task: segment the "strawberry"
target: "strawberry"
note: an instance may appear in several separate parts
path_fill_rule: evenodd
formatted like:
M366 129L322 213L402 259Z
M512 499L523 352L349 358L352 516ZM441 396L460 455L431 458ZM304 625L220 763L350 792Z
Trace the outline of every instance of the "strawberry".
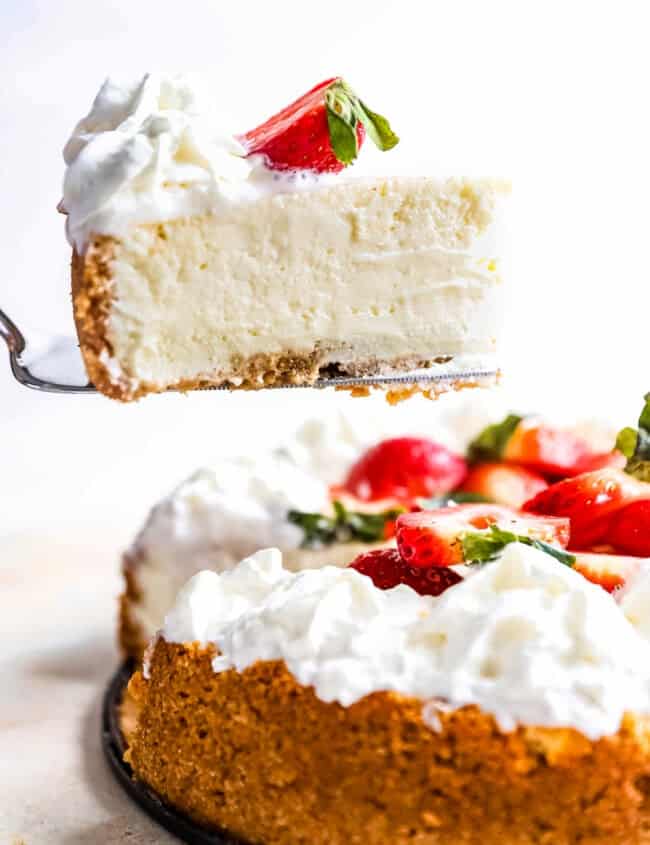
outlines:
M588 580L600 586L610 593L626 584L630 578L637 574L645 562L641 557L621 556L608 554L578 553L575 557L574 569Z
M540 475L522 467L495 462L479 464L472 468L461 487L462 491L479 495L488 501L518 509L527 501L548 487L548 482Z
M560 481L538 494L524 505L523 510L530 513L571 518L571 533L569 549L589 549L599 544L608 542L611 517L616 511L630 502L642 499L650 499L650 484L639 481L621 470L613 468L606 468Z
M418 498L423 498L447 493L459 485L467 474L467 465L462 457L428 439L412 437L402 437L383 441L363 454L349 471L343 485L345 491L362 501L392 500L408 504Z
M608 467L619 469L624 469L626 462L626 457L619 451L616 449L608 452L597 452L589 455L579 464L580 474L590 472Z
M384 117L371 111L339 76L321 83L259 126L238 137L249 155L265 155L268 167L274 170L309 170L319 172L338 172L356 159L366 133L381 150L392 149L399 140Z
M632 555L642 557L650 557L650 498L629 503L614 513L610 521L607 534L607 541L617 552L627 555Z
M421 595L431 595L436 596L463 579L454 570L437 567L416 567L408 565L401 557L397 549L380 549L361 554L349 565L359 572L371 578L376 587L383 589L389 589L400 584L406 584Z
M461 563L489 560L509 542L519 541L534 545L565 547L569 538L569 520L549 517L529 517L503 506L482 504L468 504L431 511L423 511L404 514L398 517L396 527L397 546L403 559L412 566L448 566Z
M505 418L502 422L489 426L469 445L469 457L471 462L492 461L503 461L521 466L545 476L557 478L577 475L587 468L594 469L607 463L609 458L595 454L586 440L572 432L512 414Z

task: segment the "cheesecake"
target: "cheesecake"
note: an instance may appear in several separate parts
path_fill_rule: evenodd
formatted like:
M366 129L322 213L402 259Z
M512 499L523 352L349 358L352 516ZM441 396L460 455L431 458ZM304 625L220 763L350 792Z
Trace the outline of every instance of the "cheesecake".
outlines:
M240 134L229 132L214 105L218 98L184 77L149 74L131 82L106 81L88 113L76 126L64 150L66 170L62 203L72 254L72 286L75 321L88 376L99 390L115 399L130 400L155 392L213 387L242 388L315 384L320 378L347 377L352 380L437 369L451 388L476 384L476 373L494 375L501 308L500 219L506 186L497 181L410 175L376 176L353 163L366 137L386 151L398 142L387 121L368 108L340 78L328 80L254 130Z
M297 574L285 570L279 550L263 550L225 574L199 572L184 587L128 687L137 715L126 756L135 776L168 805L205 828L264 845L383 843L435 845L564 845L650 842L650 643L648 636L650 581L647 566L621 594L610 595L545 552L514 541L495 559L458 578L439 596L420 595L405 584L383 590L354 568L327 567Z

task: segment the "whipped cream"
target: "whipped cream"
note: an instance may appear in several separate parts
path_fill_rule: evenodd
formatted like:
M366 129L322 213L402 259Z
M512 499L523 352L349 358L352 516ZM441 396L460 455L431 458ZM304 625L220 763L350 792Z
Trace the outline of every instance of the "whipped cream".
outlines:
M142 77L126 80L108 78L101 87L88 114L77 124L64 148L65 174L62 207L67 214L67 233L69 242L82 252L91 233L119 235L131 224L160 221L214 211L274 193L301 190L332 181L334 175L303 172L296 174L277 174L267 169L261 156L245 157L245 150L217 110L218 92L209 90L199 78L185 75L146 74Z
M306 556L309 551L299 549L304 539L303 530L286 520L290 509L321 512L327 509L329 501L327 485L280 455L272 454L228 459L198 471L155 506L126 556L127 566L134 569L139 598L131 603L131 614L145 636L149 636L157 629L182 585L199 570L209 568L218 572L233 568L241 559L266 546L277 546L287 554L289 563L294 552L297 558ZM355 557L352 549L343 564Z
M390 690L423 699L423 715L435 730L437 700L447 709L472 704L493 715L504 732L520 724L575 728L591 739L617 732L625 711L650 712L650 643L645 636L650 608L646 600L641 618L627 617L611 596L550 556L520 544L511 544L497 562L482 567L438 598L420 596L405 585L384 592L355 570L330 567L294 574L283 569L281 553L274 549L263 550L222 575L203 571L187 582L166 620L161 634L167 641L214 643L220 652L213 662L215 672L233 668L240 672L259 660L283 660L300 685L312 686L322 700L348 706L374 691Z
M155 507L134 545L134 552L142 548L164 568L176 569L180 566L187 567L186 579L202 565L209 565L218 571L231 566L260 547L277 546L283 549L298 548L305 538L302 529L286 520L288 510L325 511L329 502L327 485L279 455L269 454L263 456L224 460L211 467L199 470Z

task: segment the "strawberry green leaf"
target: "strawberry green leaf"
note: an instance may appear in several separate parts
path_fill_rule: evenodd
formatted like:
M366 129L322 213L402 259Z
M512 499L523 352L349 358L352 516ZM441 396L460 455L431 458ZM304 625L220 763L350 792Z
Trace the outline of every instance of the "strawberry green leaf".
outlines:
M370 110L366 105L359 100L358 103L357 114L359 119L364 126L369 137L378 148L383 151L389 150L396 146L399 141L399 137L395 134L386 118L379 114Z
M631 458L634 454L637 443L637 430L630 427L624 427L618 434L616 440L616 449L620 451L627 459Z
M494 560L501 551L509 544L517 541L517 537L514 533L501 530L493 524L486 532L466 532L461 537L464 562L471 564L482 563Z
M524 417L514 414L510 414L503 421L488 426L469 444L468 457L471 463L485 461L499 461L503 455L508 442L517 427Z
M326 110L330 140L333 151L339 161L347 165L354 161L358 154L358 143L356 129L353 125L340 116L328 106Z
M333 502L334 516L328 516L318 513L312 513L293 510L288 512L288 521L302 529L304 533L302 547L315 547L331 545L336 542L349 542L355 540L363 542L376 542L384 539L386 523L394 521L405 509L398 508L376 513L366 513L347 510L340 501Z
M326 111L331 145L338 160L347 165L356 159L359 149L357 134L357 123L362 123L369 137L381 151L385 151L393 148L400 141L385 117L372 111L360 101L353 89L341 79L336 79L327 89L325 96Z
M616 447L628 458L625 471L642 481L650 482L650 392L644 396L645 403L639 418L637 431L628 427L619 432L616 442Z
M550 555L563 564L572 567L575 563L576 557L545 542L504 530L493 524L487 531L479 532L467 532L461 536L461 541L465 563L472 565L490 562L494 560L505 547L511 543L518 542L533 547Z

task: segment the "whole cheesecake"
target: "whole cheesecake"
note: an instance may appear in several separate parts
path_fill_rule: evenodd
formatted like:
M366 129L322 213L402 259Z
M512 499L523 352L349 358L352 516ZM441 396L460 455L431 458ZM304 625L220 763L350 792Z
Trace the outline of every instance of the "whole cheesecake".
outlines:
M126 757L136 776L174 808L210 829L226 830L244 841L269 845L369 843L440 845L576 845L642 845L650 840L650 645L647 639L650 585L647 568L616 598L544 552L514 542L497 559L459 580L438 597L422 596L404 585L381 591L361 572L331 567L295 574L285 571L278 551L264 550L226 574L200 573L185 586L129 687L138 715Z
M349 111L349 122L357 131L355 157L366 133L385 150L398 141L386 121L368 110L341 79L329 80L253 131L236 137L225 133L210 96L202 98L185 78L149 75L127 84L106 81L87 116L78 123L64 151L67 166L62 207L68 215L67 232L73 246L72 279L75 321L88 374L99 391L126 401L153 392L223 386L252 388L282 384L312 384L322 375L359 377L412 371L438 364L452 388L475 382L461 373L496 372L495 347L500 319L498 221L504 187L497 182L425 177L356 177L328 122L336 108Z

